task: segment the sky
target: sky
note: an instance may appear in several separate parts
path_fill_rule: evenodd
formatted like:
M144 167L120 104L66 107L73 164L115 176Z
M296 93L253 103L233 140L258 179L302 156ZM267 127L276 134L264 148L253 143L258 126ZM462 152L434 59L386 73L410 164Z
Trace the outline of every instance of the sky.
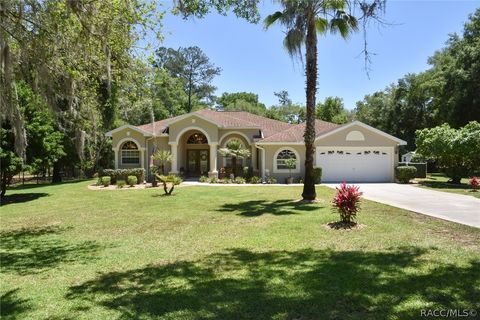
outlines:
M369 50L375 53L371 61L369 78L365 72L362 52L363 38L361 31L347 40L331 35L319 37L318 52L318 82L317 101L321 101L328 96L337 96L343 98L346 109L353 109L357 100L362 100L364 96L383 89L408 73L417 73L428 69L427 59L437 50L443 47L450 33L461 33L468 16L480 7L480 0L462 1L414 1L388 0L384 18L390 25L382 27L372 24L367 31ZM221 75L215 78L213 83L217 88L216 95L220 95L224 92L252 92L259 95L259 100L269 106L277 104L278 100L273 93L282 90L287 90L293 102L305 104L305 82L304 69L300 61L291 59L283 47L284 29L280 26L274 26L265 31L263 23L251 24L232 15L224 16L213 13L202 19L194 19L184 20L167 12L163 22L163 34L165 38L160 45L174 48L192 46L200 47L215 65L222 69ZM262 18L276 10L275 4L267 0L260 7Z

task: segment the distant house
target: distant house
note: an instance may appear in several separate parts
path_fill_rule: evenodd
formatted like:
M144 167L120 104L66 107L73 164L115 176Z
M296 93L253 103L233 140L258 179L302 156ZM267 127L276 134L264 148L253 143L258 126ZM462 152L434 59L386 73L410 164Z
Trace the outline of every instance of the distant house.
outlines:
M225 158L218 154L218 149L224 147L232 138L237 140L252 152L250 158L237 161L239 166L252 168L254 174L264 177L270 175L281 181L290 174L284 162L288 158L295 158L297 162L291 173L298 177L304 176L305 148L303 138L305 124L290 124L241 111L214 111L206 109L140 126L125 125L106 133L112 140L116 168L126 168L141 167L146 169L148 175L151 155L158 149L171 151L173 159L167 169L171 173L194 177L202 175L217 176L220 169L231 166L231 159ZM385 182L394 180L394 168L398 163L398 148L407 142L358 121L342 125L317 120L315 144L316 148L314 162L323 169L323 181L372 182Z
M412 162L412 160L415 155L415 151L410 151L412 152L408 152L402 155L402 162L408 162L408 163Z

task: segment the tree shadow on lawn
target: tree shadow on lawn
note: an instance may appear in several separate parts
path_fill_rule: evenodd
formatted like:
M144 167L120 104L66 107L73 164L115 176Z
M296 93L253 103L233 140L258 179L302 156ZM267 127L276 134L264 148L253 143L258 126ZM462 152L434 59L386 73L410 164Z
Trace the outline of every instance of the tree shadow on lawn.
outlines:
M88 308L102 307L122 314L121 319L165 317L169 318L267 319L275 318L288 319L384 319L388 317L403 319L416 319L420 317L420 310L424 308L479 308L479 295L480 261L472 260L464 266L449 264L438 264L433 268L422 257L428 250L409 247L379 252L316 250L257 252L241 249L232 249L224 253L213 254L196 261L184 261L163 265L152 265L142 268L118 272L105 273L80 285L71 287L67 297Z
M37 228L25 228L9 231L0 232L0 244L1 248L0 257L1 264L0 268L2 272L11 272L23 275L41 272L55 267L63 263L83 262L93 258L96 252L100 250L100 246L92 241L85 241L77 244L73 244L59 238L68 229L55 226L48 226Z
M40 198L43 197L50 196L48 195L50 194L41 192L42 193L21 193L7 194L1 198L0 202L0 206L2 206L15 203L22 203L32 201Z
M442 181L420 181L419 184L426 187L438 189L456 189L468 191L473 189L467 184L463 183L458 184L450 183Z
M284 200L269 201L263 200L251 200L242 202L228 203L223 204L217 211L224 212L237 212L238 215L249 217L259 216L265 214L282 215L297 214L301 211L314 211L323 207L316 204L311 204L299 202L300 201Z
M28 305L28 300L20 298L18 295L18 288L7 291L0 296L0 316L2 320L9 319L19 319L21 314L30 309Z

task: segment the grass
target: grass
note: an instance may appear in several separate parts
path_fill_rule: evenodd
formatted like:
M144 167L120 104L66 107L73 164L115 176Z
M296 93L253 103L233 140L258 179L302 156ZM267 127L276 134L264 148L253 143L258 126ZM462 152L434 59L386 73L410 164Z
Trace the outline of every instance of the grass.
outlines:
M431 173L433 174L428 174L426 179L416 179L421 187L439 191L442 191L454 193L473 196L480 199L480 191L473 191L469 183L469 179L465 178L461 179L461 184L456 184L448 183L449 178L443 174L439 173Z
M87 189L88 181L74 183L25 187L9 190L9 200L1 208L1 319L418 319L422 309L480 309L480 230L428 217L365 200L359 218L365 228L350 231L326 229L323 225L337 219L330 206L333 190L321 187L317 189L321 203L303 204L295 202L301 192L300 187L179 187L171 197L163 197L160 190L128 190L94 191Z

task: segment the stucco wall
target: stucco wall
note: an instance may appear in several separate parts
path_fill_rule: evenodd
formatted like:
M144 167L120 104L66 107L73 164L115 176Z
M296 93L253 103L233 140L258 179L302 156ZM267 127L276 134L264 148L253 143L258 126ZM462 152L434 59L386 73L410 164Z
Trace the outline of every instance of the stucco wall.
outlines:
M196 116L191 116L174 123L170 125L169 130L169 142L176 142L182 137L179 137L183 130L190 129L195 130L193 129L197 129L201 132L204 131L206 135L209 139L208 143L214 142L218 142L218 127L215 125Z
M394 166L397 166L399 161L398 147L398 143L381 135L366 129L364 127L357 125L353 125L353 126L345 130L340 131L327 137L316 140L315 145L318 146L332 146L339 147L343 146L360 147L375 147L373 146L382 147L393 147L394 153ZM358 131L362 133L366 141L347 141L346 138L348 134L353 131Z
M371 146L396 146L398 143L381 135L373 132L362 127L363 126L355 125L349 128L341 131L326 137L316 140L315 145L318 146L350 146L354 147ZM346 135L352 131L358 131L362 133L366 141L346 141Z
M142 157L141 158L142 150L146 148L146 139L143 134L130 128L125 128L119 131L112 134L112 149L117 150L116 155L116 163L118 164L118 168L135 168L142 167L142 163L138 164L122 164L121 159L121 147L123 143L130 140L136 143L139 148L140 154L140 162ZM146 158L144 155L143 159L143 166L145 167Z
M303 177L304 175L305 149L304 145L287 145L266 145L262 146L265 150L265 169L269 171L269 175L275 177L279 183L284 183L286 178L290 176L289 172L276 172L274 167L276 164L275 154L280 151L284 149L291 149L295 150L299 157L297 164L299 168L298 172L293 172L292 175L294 178Z

